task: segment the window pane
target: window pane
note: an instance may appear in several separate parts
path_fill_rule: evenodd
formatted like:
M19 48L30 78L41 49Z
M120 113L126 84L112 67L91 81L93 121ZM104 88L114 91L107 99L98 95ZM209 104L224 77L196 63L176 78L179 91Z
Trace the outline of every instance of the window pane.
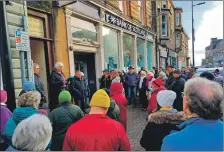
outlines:
M133 38L132 36L127 34L123 34L123 47L124 63L124 67L127 68L131 65L133 64Z
M142 67L144 67L144 40L139 38L137 38L137 64L139 68Z
M111 70L118 68L120 68L119 61L119 53L118 40L118 36L117 31L104 27L103 28L103 33L104 49L104 53L105 67L106 67Z
M90 39L94 41L97 41L97 33L95 32L89 31L84 29L73 27L71 29L72 33L72 37L75 38L81 38L79 39L83 38Z
M163 23L166 22L166 16L164 14L162 17L162 21Z
M96 32L96 27L93 23L86 21L76 18L73 18L72 16L71 21L71 26L76 27L81 29L85 29L89 31Z
M153 57L152 50L152 43L151 42L147 42L147 55L148 69L151 70L152 68L152 55Z
M176 16L176 25L179 25L179 13L177 11Z

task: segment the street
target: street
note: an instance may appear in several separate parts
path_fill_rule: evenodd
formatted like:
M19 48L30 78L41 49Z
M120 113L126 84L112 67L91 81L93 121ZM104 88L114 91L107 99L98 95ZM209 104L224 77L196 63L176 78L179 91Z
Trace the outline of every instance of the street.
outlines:
M127 116L128 122L127 135L128 135L130 143L131 143L131 150L134 151L141 151L145 150L141 147L140 143L140 140L142 136L143 131L147 123L146 119L148 114L147 113L147 112L141 110L141 108L133 108L130 106L128 106L128 118Z

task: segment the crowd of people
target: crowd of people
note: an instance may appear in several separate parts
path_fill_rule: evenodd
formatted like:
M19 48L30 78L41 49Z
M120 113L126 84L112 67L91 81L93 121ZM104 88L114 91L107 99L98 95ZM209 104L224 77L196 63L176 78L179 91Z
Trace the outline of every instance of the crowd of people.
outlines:
M131 151L131 146L126 133L127 128L134 126L127 126L127 105L132 105L133 108L137 108L139 102L143 111L148 111L147 124L143 131L140 145L148 151L185 151L198 150L205 151L214 150L223 151L223 101L224 95L222 86L219 84L206 73L202 73L199 78L192 78L194 71L189 67L180 70L176 69L172 66L168 66L165 72L161 67L158 71L155 67L149 72L143 66L137 74L134 67L130 66L127 73L117 69L110 71L107 69L103 70L103 75L100 81L100 88L90 97L89 89L84 74L80 71L76 71L75 75L67 79L63 73L63 64L57 61L49 79L50 95L50 101L48 101L44 93L44 86L39 77L39 64L34 64L35 83L27 81L23 85L22 91L16 101L16 108L12 113L7 107L7 92L2 89L0 93L1 111L1 131L0 150L15 151L43 151L47 150L58 151ZM49 102L50 112L42 107L46 102Z

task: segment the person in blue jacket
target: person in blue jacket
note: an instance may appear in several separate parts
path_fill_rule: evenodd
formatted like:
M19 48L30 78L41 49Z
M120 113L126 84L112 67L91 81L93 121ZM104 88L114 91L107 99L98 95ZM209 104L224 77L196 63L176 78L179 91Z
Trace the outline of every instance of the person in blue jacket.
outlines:
M170 135L166 136L163 141L163 144L161 150L164 151L224 151L223 144L223 123L221 119L223 115L222 108L224 94L221 86L217 83L204 78L193 78L186 82L184 91L183 96L184 106L184 112L188 119L179 125L177 126L177 130L173 130Z

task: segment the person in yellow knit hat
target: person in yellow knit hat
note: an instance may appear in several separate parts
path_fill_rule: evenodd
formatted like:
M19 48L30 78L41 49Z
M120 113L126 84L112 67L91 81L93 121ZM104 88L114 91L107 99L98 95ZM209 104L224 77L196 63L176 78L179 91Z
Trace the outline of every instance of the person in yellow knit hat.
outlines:
M94 93L90 102L90 112L81 119L69 127L65 137L63 147L63 151L130 151L130 143L123 127L120 122L118 122L108 117L106 114L110 105L110 99L108 95L105 90L101 89Z

